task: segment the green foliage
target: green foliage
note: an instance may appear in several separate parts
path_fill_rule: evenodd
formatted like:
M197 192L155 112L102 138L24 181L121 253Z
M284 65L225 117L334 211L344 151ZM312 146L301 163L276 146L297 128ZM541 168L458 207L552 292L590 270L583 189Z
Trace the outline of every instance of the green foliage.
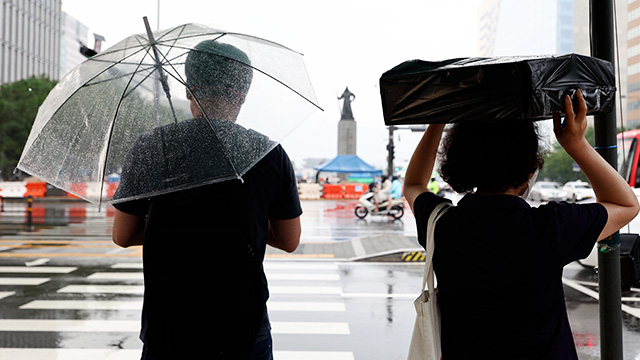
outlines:
M31 77L31 78L18 81L13 83L5 84L0 87L0 178L7 179L11 177L20 157L40 105L57 82L41 77Z
M578 179L585 181L588 180L582 171L577 172L573 171L573 167L574 161L559 144L556 142L552 149L545 159L544 165L537 178L541 180L555 181L564 184L564 183ZM585 137L592 146L594 146L594 127L590 127L586 129Z

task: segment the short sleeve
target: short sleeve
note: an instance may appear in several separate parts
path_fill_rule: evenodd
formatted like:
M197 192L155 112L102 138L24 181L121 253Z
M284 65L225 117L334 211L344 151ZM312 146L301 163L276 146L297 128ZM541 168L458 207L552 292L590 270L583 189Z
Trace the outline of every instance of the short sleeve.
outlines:
M418 243L425 248L426 240L427 223L430 215L436 206L441 203L446 202L452 203L449 199L438 196L431 192L424 192L417 197L414 202L414 213L416 221Z
M270 212L270 218L284 220L293 219L300 216L302 212L297 186L294 169L288 156L282 147L279 144L274 150L278 152L279 160L280 181L276 193L276 197Z
M608 219L608 215L605 207L598 203L588 204L572 204L564 202L551 202L545 205L554 210L557 224L557 235L559 251L563 266L577 260L587 257L593 248Z

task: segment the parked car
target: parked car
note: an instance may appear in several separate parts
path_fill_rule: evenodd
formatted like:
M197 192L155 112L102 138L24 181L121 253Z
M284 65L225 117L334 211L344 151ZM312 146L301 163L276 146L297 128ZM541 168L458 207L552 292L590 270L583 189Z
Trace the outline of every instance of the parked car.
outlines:
M574 181L568 182L563 186L562 190L566 192L567 200L575 201L579 201L587 199L594 198L595 196L594 192L589 183L578 180L579 181Z
M529 196L529 199L536 201L562 201L566 200L566 193L561 189L559 184L554 182L539 181L535 183L531 189Z

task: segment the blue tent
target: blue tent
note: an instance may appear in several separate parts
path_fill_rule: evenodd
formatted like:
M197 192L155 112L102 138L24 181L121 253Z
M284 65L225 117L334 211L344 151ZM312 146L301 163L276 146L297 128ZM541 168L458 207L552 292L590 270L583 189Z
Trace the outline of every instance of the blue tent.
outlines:
M345 173L375 175L381 175L383 170L377 170L365 162L356 155L338 155L337 157L325 163L314 168L319 172L328 172Z

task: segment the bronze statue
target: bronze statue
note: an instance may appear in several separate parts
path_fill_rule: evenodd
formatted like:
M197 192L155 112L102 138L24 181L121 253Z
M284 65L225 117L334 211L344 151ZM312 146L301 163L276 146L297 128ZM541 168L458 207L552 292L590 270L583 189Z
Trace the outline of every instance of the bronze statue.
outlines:
M347 87L344 92L338 99L339 100L344 99L343 102L342 112L341 119L349 119L354 120L354 119L351 107L351 103L355 98L355 94L351 93L348 89L348 87Z

